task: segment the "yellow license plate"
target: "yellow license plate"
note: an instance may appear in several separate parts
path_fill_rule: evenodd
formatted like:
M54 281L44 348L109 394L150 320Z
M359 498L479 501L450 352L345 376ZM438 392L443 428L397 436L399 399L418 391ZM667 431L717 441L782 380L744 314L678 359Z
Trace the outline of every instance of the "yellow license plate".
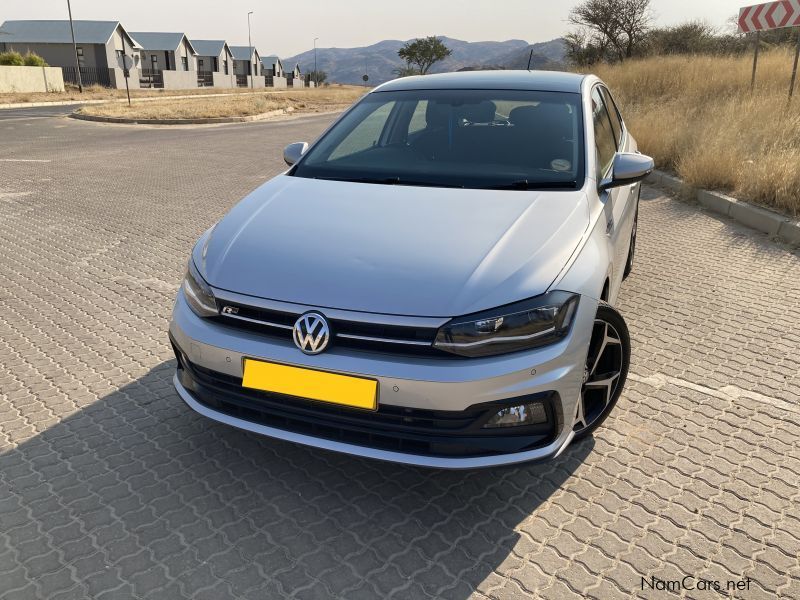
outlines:
M248 388L288 395L357 408L375 410L377 406L377 381L373 380L250 359L244 359L244 373L242 386Z

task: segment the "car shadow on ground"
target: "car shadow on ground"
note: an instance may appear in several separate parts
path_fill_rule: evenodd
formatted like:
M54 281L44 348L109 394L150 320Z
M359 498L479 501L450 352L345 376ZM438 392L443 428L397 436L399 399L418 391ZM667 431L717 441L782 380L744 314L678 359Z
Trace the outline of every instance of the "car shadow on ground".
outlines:
M575 445L557 459L545 463L474 471L425 470L325 452L264 438L211 422L187 408L171 387L175 363L171 360L0 455L0 542L0 569L6 589L20 588L33 579L44 592L70 587L91 597L114 587L120 596L154 594L169 597L276 597L298 592L299 597L426 597L465 598L507 560L524 534L529 544L539 542L516 528L549 498L593 449L591 438Z

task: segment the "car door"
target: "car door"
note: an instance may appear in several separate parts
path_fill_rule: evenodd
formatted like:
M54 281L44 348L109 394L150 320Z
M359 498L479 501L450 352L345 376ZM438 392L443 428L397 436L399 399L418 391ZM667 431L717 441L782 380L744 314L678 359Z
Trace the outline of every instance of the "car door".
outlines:
M630 210L631 186L624 186L600 192L600 198L604 205L604 217L606 221L606 231L610 241L613 266L609 298L613 300L616 296L623 275L632 220L628 214ZM609 113L609 107L603 93L604 89L598 85L592 90L591 99L597 162L597 181L610 176L615 152L623 150L625 140L621 122L618 118L613 120ZM617 111L612 105L611 110Z
M615 225L618 229L620 242L616 248L622 270L619 274L621 280L628 254L630 239L638 203L638 195L640 183L637 183L617 188L614 210ZM632 152L636 150L635 145L626 129L619 110L612 96L606 87L600 86L602 94L615 134L618 152Z

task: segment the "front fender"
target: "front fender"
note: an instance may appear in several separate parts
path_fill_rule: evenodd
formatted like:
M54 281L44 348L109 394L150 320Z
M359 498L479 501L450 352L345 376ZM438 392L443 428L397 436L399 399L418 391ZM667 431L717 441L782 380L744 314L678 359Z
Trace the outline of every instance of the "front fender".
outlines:
M550 289L557 289L582 294L600 301L607 281L611 280L613 263L611 250L605 230L605 223L603 219L596 219L593 227L585 241L577 250L572 260L553 283Z

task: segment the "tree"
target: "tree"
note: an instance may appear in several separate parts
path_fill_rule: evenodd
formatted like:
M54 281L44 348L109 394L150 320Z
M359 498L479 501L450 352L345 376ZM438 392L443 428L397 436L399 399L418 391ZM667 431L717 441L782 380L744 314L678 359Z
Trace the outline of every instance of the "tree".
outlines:
M398 52L399 57L405 60L408 68L415 64L420 74L425 75L433 64L451 55L452 51L436 36L431 36L426 38L418 38L411 42L406 43Z
M720 38L712 26L701 21L689 21L678 25L664 28L654 29L649 33L647 42L648 54L662 55L669 54L690 54L713 53L718 50Z
M608 42L600 36L590 35L584 28L564 35L566 53L566 57L569 62L580 67L586 67L607 59L608 47Z
M315 81L318 85L322 85L326 81L327 77L327 73L324 71L312 71L307 75L310 81Z
M600 59L621 61L634 56L641 51L645 41L645 37L651 26L650 0L585 0L570 11L569 21L578 27L578 31L571 34L572 40L568 39L568 48L586 50L585 56L593 57L599 53ZM576 48L575 44L581 41L585 42Z

